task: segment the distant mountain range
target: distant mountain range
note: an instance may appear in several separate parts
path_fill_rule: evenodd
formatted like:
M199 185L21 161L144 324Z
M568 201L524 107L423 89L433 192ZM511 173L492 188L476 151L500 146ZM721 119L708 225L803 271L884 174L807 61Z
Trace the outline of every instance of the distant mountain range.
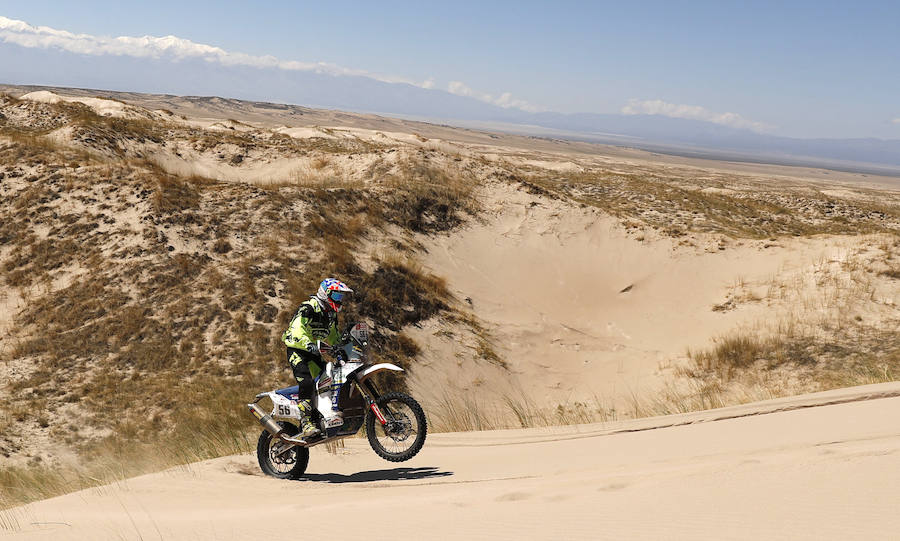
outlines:
M361 112L370 112L534 135L607 143L683 155L825 167L881 174L900 175L900 140L864 139L804 139L772 136L701 121L650 115L531 113L512 108L503 108L471 98L403 83L388 83L368 77L240 66L225 66L200 60L173 61L113 56L89 56L54 50L25 48L9 44L0 44L0 83L67 86L182 95L211 95Z
M900 140L867 139L805 139L784 137L762 134L747 130L736 129L708 122L651 115L625 115L536 113L532 122L537 125L589 134L596 140L627 142L631 146L677 145L697 147L701 149L717 150L755 154L770 158L818 158L833 162L854 162L900 166Z

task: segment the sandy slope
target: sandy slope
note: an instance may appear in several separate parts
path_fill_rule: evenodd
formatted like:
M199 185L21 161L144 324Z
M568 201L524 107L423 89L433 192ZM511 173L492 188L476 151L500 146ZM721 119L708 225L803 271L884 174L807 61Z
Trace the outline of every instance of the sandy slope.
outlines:
M467 299L472 311L490 326L495 348L508 365L510 373L488 363L462 363L456 372L445 361L457 357L458 338L441 335L441 324L406 331L425 347L424 362L414 370L413 388L429 403L435 381L467 390L482 388L482 382L489 382L491 391L481 397L486 402L505 392L517 397L524 388L534 401L552 403L599 402L622 406L632 393L643 394L670 380L670 368L685 360L686 350L707 348L714 337L776 318L787 308L770 301L749 303L731 311L712 311L740 283L764 284L777 275L810 272L816 262L839 257L846 249L840 236L782 240L779 244L766 241L730 241L729 249L719 249L713 236L697 247L682 247L677 239L650 235L638 238L624 230L619 221L596 210L531 196L511 187L500 186L486 194L484 220L468 224L454 235L426 239L429 249L424 261L433 272L446 278L458 299Z
M227 457L41 502L6 513L5 520L18 522L18 531L0 531L8 539L244 539L294 535L303 516L307 527L331 538L412 539L895 539L900 526L896 488L900 483L896 462L900 445L900 384L884 384L708 412L602 426L596 425L550 429L432 435L419 457L396 467L377 458L360 439L350 441L343 455L332 456L316 448L306 481L286 482L260 476L250 456ZM884 398L814 407L805 406L859 399L866 396Z

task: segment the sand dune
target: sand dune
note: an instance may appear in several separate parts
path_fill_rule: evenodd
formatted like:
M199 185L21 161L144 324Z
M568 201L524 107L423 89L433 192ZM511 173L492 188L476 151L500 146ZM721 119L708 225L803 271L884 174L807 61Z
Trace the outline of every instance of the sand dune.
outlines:
M489 381L493 391L519 395L524 388L537 403L592 402L595 398L620 408L632 393L644 394L671 379L671 368L686 360L685 350L705 348L713 338L734 329L751 327L797 307L769 302L748 303L734 310L712 311L738 283L765 284L775 276L809 272L816 262L838 258L847 251L845 237L823 237L783 240L776 246L767 241L730 242L728 250L718 248L715 237L706 239L707 245L685 248L677 240L659 235L636 238L621 226L621 222L594 209L581 209L561 202L535 197L509 187L500 187L485 197L485 220L467 225L456 235L427 239L430 249L424 260L433 272L446 277L456 296L467 301L476 314L490 324L495 346L510 371L486 364L464 364L459 371L450 370L443 360L454 357L459 340L441 335L439 324L406 331L426 348L426 366L414 370L414 389L429 401L436 381L466 390L477 389L480 381Z
M226 457L44 501L7 512L3 519L15 529L3 532L6 539L243 539L297 535L301 530L335 538L418 539L895 539L900 525L896 488L900 483L896 460L900 445L900 384L882 384L700 413L603 425L431 435L419 457L396 467L377 458L361 439L351 440L339 456L315 448L306 480L291 482L262 477L250 456Z

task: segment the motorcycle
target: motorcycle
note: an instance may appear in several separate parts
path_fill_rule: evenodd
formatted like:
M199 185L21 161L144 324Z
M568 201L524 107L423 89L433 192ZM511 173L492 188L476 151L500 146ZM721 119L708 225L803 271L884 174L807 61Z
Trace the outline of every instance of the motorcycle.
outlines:
M322 342L318 343L320 351L333 357L315 380L315 392L312 401L311 419L321 432L306 439L299 438L301 418L297 386L260 393L247 406L263 427L257 443L257 456L260 468L268 475L284 479L297 479L305 473L309 460L309 448L355 435L364 423L369 444L380 457L393 462L401 462L413 458L423 447L427 433L427 424L423 409L411 396L398 392L380 393L372 378L377 374L385 372L403 372L402 368L389 363L372 364L368 362L369 330L365 323L354 323L349 325L339 344L333 348ZM269 398L274 406L269 414L258 403L264 398Z

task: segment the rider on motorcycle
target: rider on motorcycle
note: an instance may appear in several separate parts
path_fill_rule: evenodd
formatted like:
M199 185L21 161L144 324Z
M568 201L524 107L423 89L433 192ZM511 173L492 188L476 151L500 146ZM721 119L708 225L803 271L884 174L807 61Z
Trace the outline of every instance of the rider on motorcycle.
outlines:
M300 437L307 438L320 432L311 419L311 400L315 391L315 378L324 370L325 364L318 349L317 342L321 340L334 347L340 339L337 321L337 315L348 294L354 292L345 283L333 278L327 278L321 282L316 295L300 305L299 309L282 336L283 341L287 347L287 359L299 386L299 408L303 414Z

